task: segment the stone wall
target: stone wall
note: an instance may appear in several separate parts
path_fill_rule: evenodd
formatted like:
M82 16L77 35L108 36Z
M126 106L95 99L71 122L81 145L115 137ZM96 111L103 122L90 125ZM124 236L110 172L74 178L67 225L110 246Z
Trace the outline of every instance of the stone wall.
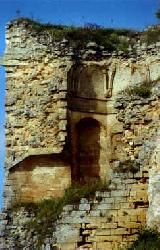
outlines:
M145 98L140 98L139 96L124 94L119 97L115 105L117 108L117 119L120 120L123 126L123 132L116 134L111 144L112 150L118 152L113 154L116 157L111 160L112 175L109 186L106 186L106 191L102 192L97 191L94 198L86 199L81 199L80 204L68 205L63 208L63 212L56 223L53 227L53 234L45 240L42 249L45 249L54 247L59 250L71 250L88 248L93 250L107 250L125 248L135 240L139 229L143 228L147 223L150 225L154 224L158 225L158 218L155 205L158 200L158 193L153 191L158 187L157 178L154 177L157 170L158 157L157 150L158 146L157 141L159 138L159 119L160 111L159 106L160 88L158 83L152 88L152 96ZM4 213L4 223L2 225L6 230L2 238L2 246L13 250L17 244L23 249L25 245L30 249L36 249L37 239L36 232L34 233L35 237L31 236L33 232L28 232L26 228L26 224L32 217L22 208L9 214L10 218L9 221ZM124 157L120 160L119 156L123 142ZM17 241L12 235L18 235ZM151 204L150 208L147 214L149 203ZM152 175L150 180L149 172ZM120 144L117 143L120 139ZM21 223L20 218L23 218Z
M158 83L152 90L152 96L144 99L137 96L129 96L124 93L117 99L116 106L119 111L117 116L118 120L122 122L123 126L123 132L115 135L116 143L111 143L113 151L118 152L111 155L115 157L111 159L110 167L113 170L108 192L97 192L95 198L89 201L83 199L78 207L72 206L65 207L61 219L58 221L56 234L57 238L57 245L62 249L83 249L88 247L90 249L118 249L126 247L136 239L138 231L147 224L151 226L155 225L159 226L159 217L157 204L159 199L158 191L158 163L159 159L158 155L159 127L160 123L159 118L160 113L159 100L160 87ZM122 158L122 141L124 153ZM120 144L117 143L120 139ZM150 206L148 211L149 203ZM148 188L149 181L149 190Z
M6 146L7 150L6 161L8 168L30 155L34 155L54 153L59 153L63 150L63 146L65 142L67 113L66 106L67 78L67 73L70 67L71 61L67 58L55 58L55 56L47 51L47 48L37 43L36 39L27 32L26 27L14 25L16 26L10 26L7 32L7 46L4 59L4 64L6 68L6 111L7 115L6 126L6 136L7 134Z
M67 119L67 102L66 98L67 90L67 73L70 67L71 63L69 58L63 57L57 58L56 54L51 54L46 47L38 43L36 38L30 34L29 28L27 31L26 25L22 23L21 25L14 24L8 26L6 34L6 41L7 45L4 58L3 59L3 65L5 65L6 73L6 122L5 126L6 130L6 171L5 194L4 205L9 206L15 195L13 190L12 175L8 172L14 165L19 172L19 165L17 165L29 156L53 154L54 153L58 154L62 152L65 143L67 132L66 133ZM70 182L70 178L69 176L68 182ZM65 172L61 175L64 176Z
M150 159L149 181L149 185L148 189L149 199L150 203L148 211L148 221L147 219L148 225L149 227L153 227L153 226L158 228L158 231L160 231L160 221L159 202L159 182L160 178L159 176L160 158L160 135L159 130L157 134L157 135L152 143L154 145L154 149L152 155Z
M118 92L130 85L140 83L144 81L155 81L159 76L159 69L160 67L158 46L155 54L153 50L146 58L147 51L143 50L140 58L138 55L136 59L119 56L115 57L114 54L110 57L101 56L99 60L92 58L92 60L83 60L76 62L69 53L70 49L62 40L58 45L53 44L52 51L49 46L42 44L39 33L33 33L25 21L20 23L16 21L8 25L6 33L6 50L2 62L6 70L6 111L7 115L6 126L6 146L7 150L6 163L9 168L29 155L36 155L50 153L60 153L63 149L65 142L67 118L66 114L67 106L66 95L68 91L68 103L70 109L76 109L82 111L83 107L73 107L76 102L80 102L82 98L88 98L93 107L88 108L87 112L111 114L116 112L113 108L113 101ZM80 98L80 100L71 100L77 97ZM87 107L88 105L87 100L85 100Z
M155 146L158 140L160 90L159 86L160 68L159 58L160 54L158 43L141 51L141 45L136 45L136 54L130 53L127 57L122 54L108 53L102 50L101 57L97 57L96 46L92 46L92 54L89 46L75 58L65 40L50 45L41 38L39 34L32 32L25 20L20 23L15 21L8 25L6 36L7 46L2 62L6 69L6 166L4 212L1 216L2 220L1 247L5 249L14 249L18 246L22 249L36 249L36 232L27 232L26 223L33 216L23 209L16 212L8 210L16 203L36 201L46 198L62 196L66 188L73 182L82 179L89 182L91 172L93 180L99 178L110 184L105 192L96 192L95 197L89 200L82 199L79 205L69 205L65 207L63 212L53 229L53 236L45 240L46 248L55 245L57 249L73 250L87 248L96 250L115 249L125 246L136 238L138 229L148 223L158 225L159 210L154 208L159 196L153 193L159 190L157 173L159 164L158 155L159 146ZM151 95L145 98L128 91L133 87L142 83L150 84ZM24 216L24 223L17 222ZM147 215L149 203L151 204Z

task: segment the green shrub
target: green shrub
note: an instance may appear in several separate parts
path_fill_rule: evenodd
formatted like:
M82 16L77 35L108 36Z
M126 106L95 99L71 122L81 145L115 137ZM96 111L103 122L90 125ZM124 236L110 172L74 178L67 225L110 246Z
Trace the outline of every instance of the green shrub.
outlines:
M125 173L129 172L133 173L137 173L140 169L140 164L138 162L130 160L124 160L126 161L121 162L123 161L120 162L118 168L116 168L116 172Z
M138 238L129 249L130 250L160 250L160 234L156 231L158 230L152 229L144 229L139 232Z
M88 198L88 199L93 197L94 196L96 191L103 191L107 190L107 184L104 182L98 181L94 183L87 184L83 186L79 184L75 184L68 189L66 191L64 197L66 204L70 203L73 204L77 203L79 202L81 198Z
M37 35L49 35L52 37L52 41L60 41L64 38L68 39L69 44L67 45L71 46L76 49L84 49L87 43L90 42L96 42L99 46L103 46L106 50L111 51L109 52L116 50L125 50L125 52L129 45L128 38L131 38L135 32L131 30L127 29L119 29L105 28L99 25L95 24L86 24L82 27L69 26L61 25L56 25L48 23L49 24L41 24L41 23L31 19L27 18L20 18L16 20L19 24L23 22L24 22L28 23L28 27L30 27L31 31L33 31L37 33Z
M150 29L146 31L145 31L142 36L141 38L141 42L146 43L149 45L150 44L152 44L156 42L160 41L160 29Z
M147 98L150 97L151 93L151 89L153 85L152 86L152 82L143 82L142 84L133 86L134 87L128 87L125 92L129 95L136 95L143 98Z

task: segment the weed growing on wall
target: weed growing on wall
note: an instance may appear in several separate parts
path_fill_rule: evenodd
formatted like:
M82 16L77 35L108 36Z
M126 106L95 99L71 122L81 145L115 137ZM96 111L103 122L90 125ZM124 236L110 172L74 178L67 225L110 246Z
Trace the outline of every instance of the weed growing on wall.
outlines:
M64 38L68 40L68 46L70 46L74 48L75 49L84 49L89 42L94 42L98 44L99 46L103 46L104 48L105 49L111 52L114 51L118 51L120 50L126 52L128 48L130 39L134 36L135 32L135 31L127 29L121 29L105 28L99 25L93 24L86 24L82 27L69 26L61 25L56 25L48 23L49 24L42 24L38 22L28 18L20 18L15 21L19 24L23 22L27 23L28 29L29 27L31 31L35 32L38 36L43 38L43 35L46 39L50 38L50 42L55 42L62 41Z
M125 173L129 172L133 173L137 173L140 169L140 163L136 161L135 161L128 159L130 160L121 161L119 164L118 168L116 168L116 172Z
M151 89L153 85L152 82L144 81L146 82L144 82L139 85L135 85L131 87L128 87L125 92L129 95L136 95L143 98L147 98L150 97L151 93Z
M40 246L43 242L46 237L51 235L54 229L54 223L59 217L63 210L63 207L68 204L78 204L79 202L82 198L86 198L90 199L90 198L94 197L96 191L103 191L108 190L108 184L101 181L96 181L98 182L83 185L77 184L72 185L71 187L66 190L64 196L61 198L55 198L44 200L38 203L25 203L17 205L17 207L25 207L25 208L30 214L34 214L34 219L31 220L28 224L28 230L31 231L29 230L36 232L38 236L38 245Z
M130 250L159 250L160 248L160 235L157 231L156 229L144 229L140 231L137 239L129 249Z

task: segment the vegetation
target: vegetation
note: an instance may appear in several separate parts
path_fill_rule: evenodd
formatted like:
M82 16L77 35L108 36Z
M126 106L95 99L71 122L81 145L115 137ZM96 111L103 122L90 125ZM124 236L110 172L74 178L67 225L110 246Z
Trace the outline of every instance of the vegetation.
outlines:
M126 160L122 162L121 161L118 168L116 168L117 173L118 172L125 173L129 172L133 173L137 173L140 169L140 164L138 162L130 160Z
M125 92L129 95L136 95L143 98L147 98L150 97L151 93L151 89L153 85L153 83L151 82L146 81L139 85L135 85L132 87L128 87Z
M149 29L144 32L143 33L141 37L141 43L147 43L148 45L152 44L156 42L159 42L160 40L160 29L158 28L154 28L152 29L153 28Z
M47 40L51 46L52 43L61 41L65 38L68 42L68 46L72 47L75 51L78 50L83 50L89 42L95 42L99 47L103 48L109 52L117 51L122 51L126 54L128 54L128 49L130 44L134 52L133 45L136 43L137 39L141 41L141 43L145 43L148 45L160 41L160 29L155 27L150 28L143 32L137 32L133 30L129 29L123 29L105 28L100 25L88 23L83 26L79 27L73 26L60 25L50 24L52 23L43 24L39 22L28 18L22 17L16 19L17 24L25 23L26 26L28 26L33 34L36 33L40 39L41 42L47 44ZM158 10L156 15L158 19L160 16L160 10Z
M63 40L64 38L68 40L68 45L71 46L76 49L84 49L88 42L94 42L103 47L110 52L118 50L117 51L121 50L126 51L129 45L129 42L130 38L136 33L132 30L125 29L121 29L105 28L99 25L95 24L89 24L91 23L86 24L82 27L69 26L61 25L54 25L49 23L47 24L42 24L36 21L26 18L19 18L18 20L17 18L17 23L26 22L31 29L33 31L39 34L39 35L43 35L50 36L50 37L54 43L55 42Z
M130 250L160 250L160 235L157 231L156 229L144 229L139 232L138 238L129 249Z
M159 8L155 14L158 20L159 18L160 20L160 10Z
M160 42L160 27L156 26L152 26L150 27L143 32L142 32L140 37L141 43L146 43L148 45L158 42ZM160 20L160 10L159 8L155 14L158 20Z
M53 231L54 226L54 222L56 221L63 210L63 207L68 204L78 204L82 197L83 198L90 198L94 196L96 191L104 191L108 189L106 183L99 181L97 181L97 182L84 185L84 186L77 184L72 185L69 189L67 189L63 197L61 198L50 199L44 200L36 204L32 203L29 203L19 204L18 207L25 207L25 208L29 213L33 213L34 215L34 219L29 222L28 226L28 230L31 230L37 233L38 237L38 246L42 243L46 236L49 236Z

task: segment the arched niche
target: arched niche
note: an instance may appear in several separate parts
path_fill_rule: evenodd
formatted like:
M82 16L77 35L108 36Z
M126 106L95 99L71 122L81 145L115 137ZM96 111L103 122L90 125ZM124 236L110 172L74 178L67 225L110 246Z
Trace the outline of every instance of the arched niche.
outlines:
M74 178L79 181L83 183L89 182L99 178L100 170L99 162L100 154L100 125L98 121L92 118L82 118L76 125L77 142L76 149L76 162L74 172Z
M106 71L104 71L104 69L97 65L84 65L80 64L78 65L73 65L69 72L68 73L68 80L67 78L68 86L68 96L71 97L76 97L94 99L104 99L104 93L106 86Z

